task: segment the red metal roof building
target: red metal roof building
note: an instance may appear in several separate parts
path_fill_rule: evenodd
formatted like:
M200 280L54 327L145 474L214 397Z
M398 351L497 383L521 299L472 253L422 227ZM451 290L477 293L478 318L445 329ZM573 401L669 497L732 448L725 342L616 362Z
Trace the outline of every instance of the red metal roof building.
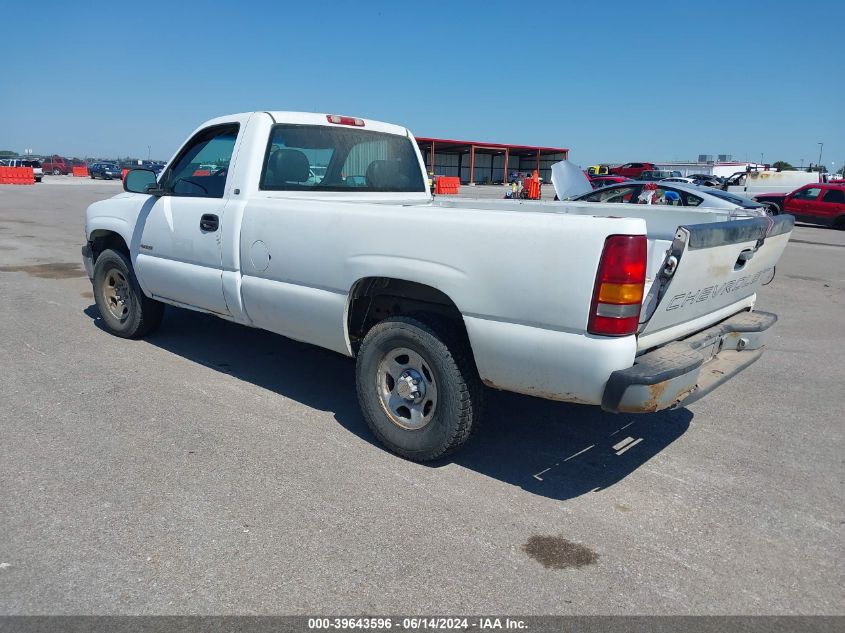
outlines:
M462 183L503 183L510 174L515 172L530 173L537 168L541 177L548 182L551 177L551 164L567 159L569 150L565 148L530 146L421 137L416 138L428 171L436 175L459 176ZM507 163L507 172L503 169Z

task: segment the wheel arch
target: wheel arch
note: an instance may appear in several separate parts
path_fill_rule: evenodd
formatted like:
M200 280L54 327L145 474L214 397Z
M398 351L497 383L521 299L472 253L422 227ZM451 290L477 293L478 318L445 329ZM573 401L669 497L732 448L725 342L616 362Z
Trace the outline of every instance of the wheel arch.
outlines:
M346 340L352 355L356 355L361 342L371 327L389 316L431 314L454 323L463 336L468 336L462 314L457 305L446 293L433 286L419 282L394 277L376 276L369 276L358 279L352 286L348 294L344 318Z
M92 252L94 263L98 257L105 249L112 249L123 253L128 258L130 258L130 250L127 241L118 231L102 228L93 230L89 233L89 240L92 245Z

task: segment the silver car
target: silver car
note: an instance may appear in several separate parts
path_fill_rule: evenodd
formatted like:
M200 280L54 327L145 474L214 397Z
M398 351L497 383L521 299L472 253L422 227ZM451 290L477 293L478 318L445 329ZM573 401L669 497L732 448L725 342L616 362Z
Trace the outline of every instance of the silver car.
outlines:
M765 215L768 207L753 200L731 193L716 189L678 182L664 182L626 181L601 188L574 198L578 201L612 203L637 203L692 207L697 207L729 211L743 210L750 215ZM648 184L650 188L643 188ZM649 195L650 190L655 193Z
M42 182L43 172L41 164L39 160L28 158L14 158L12 159L7 159L0 161L0 165L12 167L32 167L35 182Z

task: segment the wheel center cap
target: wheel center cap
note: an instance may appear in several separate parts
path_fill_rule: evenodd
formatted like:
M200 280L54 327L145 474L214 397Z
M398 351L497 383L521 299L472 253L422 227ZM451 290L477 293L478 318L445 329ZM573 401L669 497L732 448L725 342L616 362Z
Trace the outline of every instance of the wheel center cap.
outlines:
M416 371L412 369L408 369L401 374L396 384L396 391L398 395L406 400L411 401L417 400L425 395L425 382L422 376Z

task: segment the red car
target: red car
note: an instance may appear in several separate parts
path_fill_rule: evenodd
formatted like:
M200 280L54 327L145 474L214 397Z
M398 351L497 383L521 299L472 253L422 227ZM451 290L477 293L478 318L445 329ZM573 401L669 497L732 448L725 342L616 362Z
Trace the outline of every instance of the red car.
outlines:
M845 185L841 184L821 183L811 183L804 186L788 194L762 194L755 196L755 200L769 206L775 212L782 212L794 215L798 220L810 223L826 225L845 230Z
M589 179L593 189L597 189L606 186L623 182L629 179L623 176L606 176L600 176L590 177Z
M61 175L65 175L72 172L72 166L71 162L64 158L57 155L47 158L45 158L41 161L43 173L48 174Z
M610 168L610 174L612 175L623 176L632 179L638 179L641 175L643 171L656 169L656 165L651 163L641 162L632 162L619 166Z

